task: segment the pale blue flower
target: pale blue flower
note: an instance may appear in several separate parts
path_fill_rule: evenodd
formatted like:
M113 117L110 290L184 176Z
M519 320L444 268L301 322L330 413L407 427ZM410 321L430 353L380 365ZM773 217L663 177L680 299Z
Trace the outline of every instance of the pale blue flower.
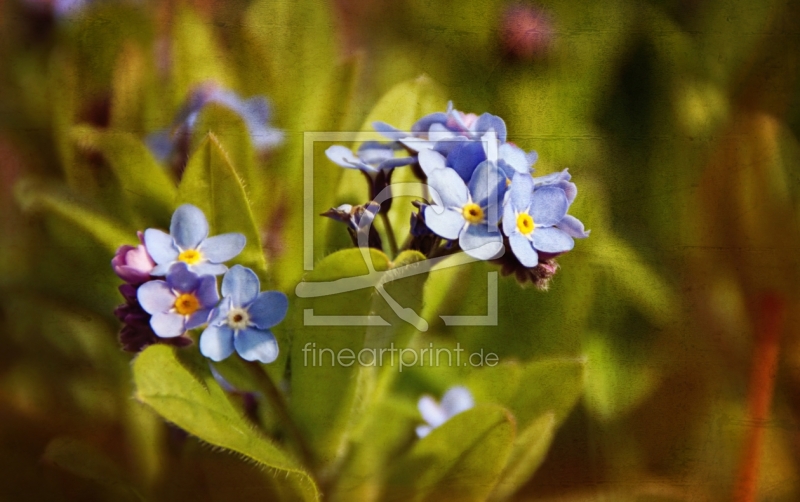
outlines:
M208 237L209 229L208 223L202 210L191 204L183 204L173 213L169 234L157 229L147 229L144 234L144 239L147 250L157 265L149 274L156 276L165 275L172 265L179 262L185 262L191 271L199 275L220 275L228 269L223 263L237 256L243 249L246 243L245 235L238 233L229 233Z
M426 395L422 396L418 402L418 409L422 417L427 424L418 426L416 432L419 438L423 438L429 434L432 430L440 426L455 415L468 410L474 407L474 400L471 394L467 388L460 386L456 386L449 389L443 396L440 403L437 403L433 397Z
M214 361L224 360L235 351L245 360L266 363L272 362L278 357L279 349L276 339L270 329L284 319L288 309L288 300L285 294L275 291L260 292L260 282L253 271L240 265L235 265L225 275L222 282L222 292L223 298L219 305L211 314L209 325L202 333L199 342L200 350L203 355Z

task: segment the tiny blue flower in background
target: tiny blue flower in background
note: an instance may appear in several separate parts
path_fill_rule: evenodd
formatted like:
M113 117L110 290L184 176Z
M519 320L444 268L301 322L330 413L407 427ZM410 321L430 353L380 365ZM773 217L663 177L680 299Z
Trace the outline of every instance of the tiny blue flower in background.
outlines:
M396 158L394 154L397 148L395 145L371 141L362 143L355 155L352 151L344 146L336 145L329 147L326 151L326 155L331 161L344 168L357 169L373 177L380 171L386 171L416 162L414 157L407 157Z
M503 218L503 231L508 236L509 244L515 256L525 267L535 267L539 261L538 251L550 255L562 253L573 249L574 241L570 234L556 227L565 217L569 204L564 189L554 185L545 185L534 189L534 181L529 175L517 174L513 178L509 191L509 196L505 203Z
M137 298L143 309L151 315L150 324L156 335L163 338L171 338L181 336L186 330L198 327L206 323L212 310L219 300L215 278L209 275L199 276L190 271L185 263L176 263L170 269L165 281L157 280L147 282L138 288Z
M269 329L283 320L288 308L288 300L285 294L275 291L260 292L260 283L255 273L251 270L236 264L225 275L222 282L223 301L211 314L209 325L201 335L199 343L201 353L215 362L224 360L235 351L245 360L266 363L273 362L278 356L279 349L275 337Z
M427 425L421 425L416 428L416 432L419 438L423 438L429 434L433 429L438 427L457 414L470 409L474 407L474 400L469 390L461 386L457 386L449 389L443 396L439 404L430 396L426 395L421 397L418 403L418 409Z
M271 112L270 104L266 98L259 96L243 99L234 92L223 88L213 83L207 83L199 86L192 92L187 101L175 119L171 127L148 136L147 142L153 152L160 161L168 159L175 149L176 142L181 133L189 132L193 129L201 111L207 105L213 103L227 107L241 116L247 126L254 148L258 151L264 151L279 145L283 140L283 132L270 126Z
M208 237L209 227L205 216L199 208L190 204L183 204L173 214L169 234L157 229L147 229L144 234L146 248L157 265L150 273L155 276L165 275L172 265L179 262L186 263L191 271L199 275L220 275L228 269L222 263L236 257L243 249L246 243L245 235L238 233L229 233Z
M502 237L496 227L501 215L500 203L502 202L506 187L505 178L493 163L487 161L480 164L473 174L468 187L454 169L446 168L434 169L429 174L428 181L434 204L425 207L423 215L428 228L439 236L449 240L458 240L461 249L471 256L479 259L486 260L496 257L502 250Z

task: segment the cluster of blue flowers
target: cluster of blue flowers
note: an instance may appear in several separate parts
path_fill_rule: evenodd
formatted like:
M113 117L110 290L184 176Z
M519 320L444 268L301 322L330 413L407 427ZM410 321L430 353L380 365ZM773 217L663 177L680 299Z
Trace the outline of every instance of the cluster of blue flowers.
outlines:
M228 233L209 237L209 227L205 214L195 206L185 203L173 213L169 234L157 229L147 229L140 237L140 246L120 246L112 262L113 270L127 283L119 288L127 302L116 310L117 317L125 324L120 335L125 350L138 351L150 344L162 341L184 346L192 341L185 336L188 330L206 326L199 338L200 353L214 361L226 360L235 350L244 360L270 363L278 357L278 345L270 329L282 321L288 309L288 299L283 293L272 291L261 292L259 279L253 271L240 265L228 268L224 263L236 257L246 245L246 237L238 233ZM216 277L223 274L220 299Z
M332 146L325 152L330 160L343 167L362 170L369 180L371 197L390 185L391 171L402 166L411 166L427 184L430 194L428 203L417 203L420 211L412 216L412 234L407 246L432 257L460 250L479 260L495 260L503 265L504 274L514 272L521 281L528 280L543 288L557 268L553 258L574 248L574 239L587 237L589 233L578 219L567 213L577 194L577 188L567 170L539 177L533 177L533 166L537 160L536 151L526 152L507 140L506 124L500 117L487 113L480 115L461 113L449 104L446 112L438 112L420 118L407 133L383 122L374 122L374 129L390 141L386 143L367 142L354 152L342 146ZM332 210L323 214L352 225L340 212ZM347 213L356 213L349 205ZM384 203L379 210L389 210Z

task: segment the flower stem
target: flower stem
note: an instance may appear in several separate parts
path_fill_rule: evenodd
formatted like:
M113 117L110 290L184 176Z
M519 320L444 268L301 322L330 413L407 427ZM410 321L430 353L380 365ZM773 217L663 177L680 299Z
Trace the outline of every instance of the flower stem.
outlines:
M398 253L398 244L389 218L387 212L381 212L380 215L383 221L385 230L388 238L393 257L396 257Z
M282 394L260 364L254 361L243 361L249 369L254 377L259 388L277 415L298 451L305 466L312 471L315 464L313 454L303 435L292 418Z
M763 443L765 428L769 414L777 369L780 336L784 326L786 315L785 301L776 294L767 294L761 299L758 312L755 336L755 347L748 394L748 421L750 428L747 432L744 449L739 466L734 498L738 502L752 502L756 500L760 459Z

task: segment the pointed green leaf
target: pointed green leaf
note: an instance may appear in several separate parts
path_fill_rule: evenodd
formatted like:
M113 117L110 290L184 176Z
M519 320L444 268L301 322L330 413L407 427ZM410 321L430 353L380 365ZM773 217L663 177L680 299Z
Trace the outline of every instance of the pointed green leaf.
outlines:
M136 387L136 398L154 409L159 415L206 442L241 454L269 469L280 471L273 476L294 489L295 497L301 500L318 500L319 496L316 486L310 475L304 471L292 457L254 429L232 405L214 379L204 361L197 360L187 364L176 356L176 349L162 345L155 345L148 348L137 357L133 365L134 380Z
M17 200L21 208L26 212L41 213L61 219L82 230L109 251L111 256L121 244L136 242L135 233L126 231L125 226L116 221L110 219L96 210L77 201L75 197L61 189L47 186L30 180L24 180L17 185L15 192Z
M554 413L556 424L560 424L565 419L579 399L583 391L584 381L584 372L586 363L584 359L553 358L532 362L524 365L520 377L520 384L516 393L506 404L513 413L520 427L526 427L533 420L550 411Z
M262 250L260 236L241 180L222 146L214 134L209 134L190 158L178 189L178 202L183 203L192 203L204 211L209 222L212 234L234 232L243 233L248 241L242 253L234 261L251 268L264 280L266 279L266 264Z
M548 413L534 421L516 438L505 469L497 485L491 495L491 500L503 500L514 494L523 484L529 480L544 460L551 444L556 430L555 414Z
M298 297L292 308L293 316L287 324L292 336L291 365L291 386L292 390L291 411L302 428L308 435L321 463L328 463L333 459L345 439L354 399L359 365L357 358L360 350L364 347L366 325L357 323L370 313L375 285L388 266L388 260L383 253L370 248L368 255L376 271L368 275L368 269L360 249L346 249L333 254L320 261L296 289ZM332 283L340 278L345 281Z
M437 501L441 500L484 501L493 488L505 465L514 440L515 426L508 412L498 406L480 405L455 416L415 443L410 451L394 465L388 479L383 500Z
M72 137L77 146L98 151L104 156L120 183L126 201L137 214L155 217L171 213L177 192L174 182L141 140L129 133L95 129L88 126L75 126L72 131ZM153 218L144 218L145 221Z

